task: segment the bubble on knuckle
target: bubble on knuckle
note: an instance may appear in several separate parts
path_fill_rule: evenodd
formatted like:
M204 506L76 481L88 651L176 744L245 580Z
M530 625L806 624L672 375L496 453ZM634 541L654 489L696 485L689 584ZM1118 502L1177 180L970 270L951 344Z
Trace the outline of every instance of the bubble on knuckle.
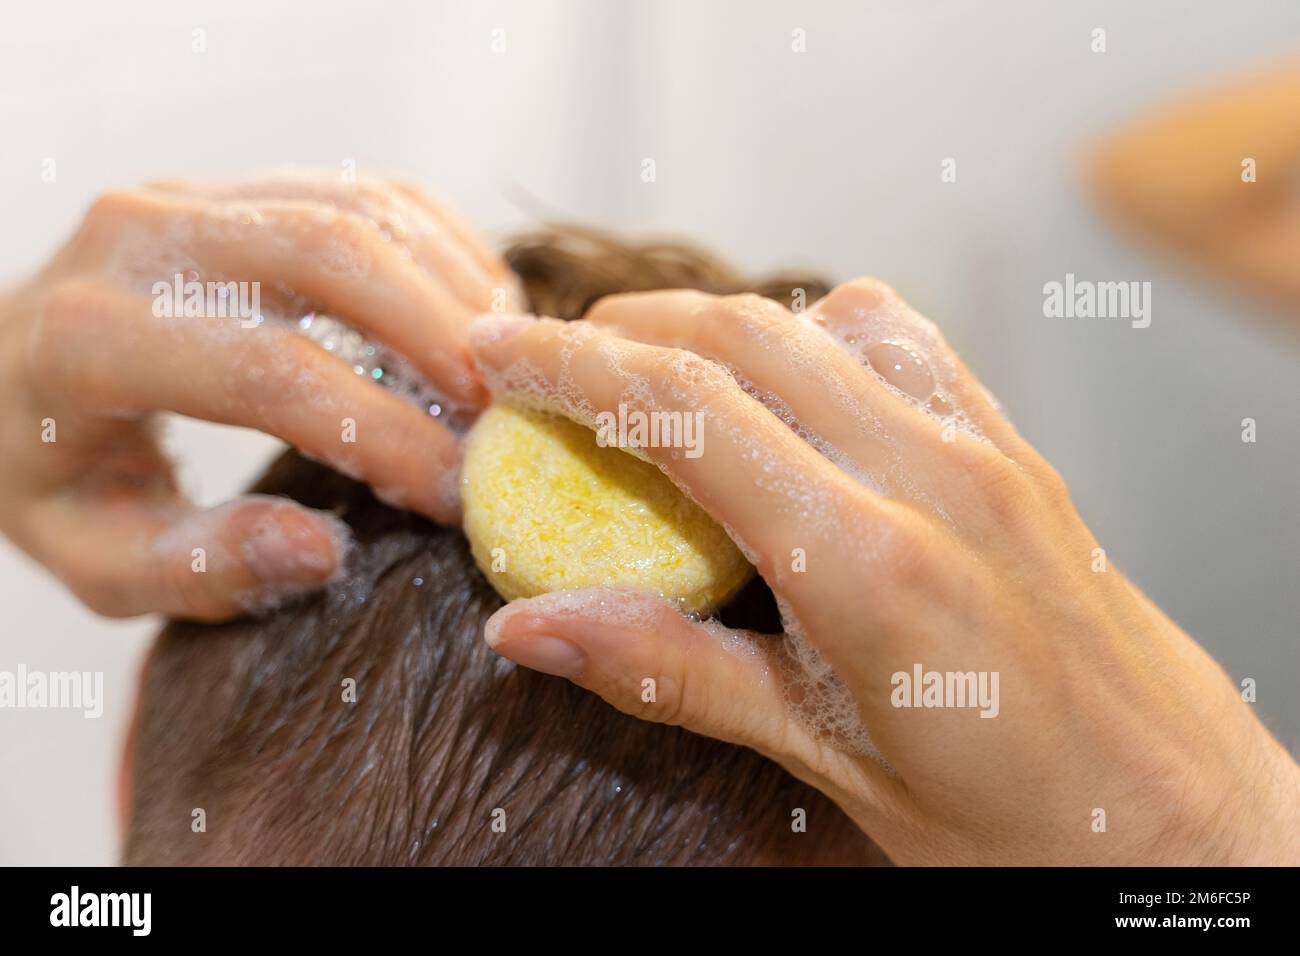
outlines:
M657 360L659 374L674 387L675 394L686 388L706 396L733 389L734 381L727 369L717 362L687 350L671 350Z

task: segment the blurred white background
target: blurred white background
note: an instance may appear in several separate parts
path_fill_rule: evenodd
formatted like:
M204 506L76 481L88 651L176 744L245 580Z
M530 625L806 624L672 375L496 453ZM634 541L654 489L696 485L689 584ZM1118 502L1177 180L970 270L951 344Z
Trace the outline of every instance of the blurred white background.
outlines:
M1115 123L1166 97L1300 48L1300 6L1292 1L1049 4L1038 2L633 2L405 3L244 0L8 5L0 32L0 283L19 281L57 248L98 192L160 176L230 175L287 164L401 173L439 192L498 240L533 221L527 194L564 217L628 232L689 236L754 271L783 266L811 266L837 279L879 274L939 323L1031 441L1061 470L1108 556L1222 661L1234 679L1256 678L1262 715L1293 751L1300 743L1299 348L1288 321L1118 236L1091 208L1078 183L1082 150ZM0 863L111 864L118 853L112 791L139 662L156 621L98 621L7 544L0 544L0 669L103 670L107 705L98 722L66 712L0 710ZM181 423L173 438L195 496L212 503L241 490L278 446L255 433ZM1044 319L1041 286L1070 272L1082 278L1153 282L1153 325L1134 331L1124 319ZM1258 419L1258 443L1240 442L1242 418ZM1107 29L1108 52L1090 52L1092 28ZM958 182L940 182L940 161L957 159ZM641 182L641 161L655 158L657 182ZM791 52L793 29L806 30L807 53ZM57 160L57 182L41 182L44 159ZM193 30L206 30L206 53L191 51ZM505 52L491 52L493 29L505 30Z

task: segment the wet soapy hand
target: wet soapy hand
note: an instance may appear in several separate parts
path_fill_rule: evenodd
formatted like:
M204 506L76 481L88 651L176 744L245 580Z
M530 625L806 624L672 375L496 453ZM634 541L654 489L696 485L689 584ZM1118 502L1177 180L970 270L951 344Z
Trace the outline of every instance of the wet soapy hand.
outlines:
M689 619L655 595L612 589L563 591L512 602L492 618L485 637L497 652L526 666L569 678L627 712L754 748L828 794L898 863L1295 863L1300 852L1300 770L1216 663L1113 567L1080 519L1057 473L1020 437L934 327L878 281L847 282L800 316L764 299L676 291L614 296L598 302L581 323L498 315L477 319L470 332L474 356L495 396L556 411L592 428L600 413L629 410L704 413L704 453L694 458L660 447L643 452L728 532L775 593L786 629L782 636L755 635ZM792 811L773 807L774 826Z
M480 406L484 396L468 362L465 330L474 314L520 305L520 293L509 269L449 212L414 187L389 180L288 174L238 183L164 182L99 198L67 245L34 278L0 297L0 381L7 393L0 422L0 531L59 576L90 608L116 617L155 611L206 620L222 619L322 584L338 572L348 539L342 522L286 500L252 496L199 511L180 492L156 434L156 412L166 412L262 430L373 486L382 498L446 522L459 521L457 436L439 419ZM346 322L363 338L405 355L439 402L422 407L363 378L296 329L316 309Z

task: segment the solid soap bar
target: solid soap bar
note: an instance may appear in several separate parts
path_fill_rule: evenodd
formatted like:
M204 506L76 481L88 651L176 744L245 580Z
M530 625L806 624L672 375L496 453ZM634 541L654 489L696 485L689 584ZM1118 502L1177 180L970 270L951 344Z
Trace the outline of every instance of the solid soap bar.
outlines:
M721 604L745 582L752 569L722 528L654 466L618 448L599 446L594 431L566 419L499 403L482 415L466 438L462 476L464 526L476 562L498 592L509 600L565 589L604 586L649 589L678 602L685 612L705 611Z

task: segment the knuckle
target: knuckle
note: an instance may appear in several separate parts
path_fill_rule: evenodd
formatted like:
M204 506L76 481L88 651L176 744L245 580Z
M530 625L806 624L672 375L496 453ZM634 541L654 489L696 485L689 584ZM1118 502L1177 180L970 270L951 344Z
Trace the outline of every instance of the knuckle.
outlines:
M688 717L686 705L687 697L684 685L684 675L677 677L661 675L658 681L658 699L654 712L654 719L660 723L676 726L684 724Z
M71 277L58 280L50 289L46 295L43 303L42 316L46 323L57 326L61 326L70 323L79 323L94 315L97 310L98 300L98 286L94 281L83 277Z
M79 403L92 393L107 373L92 343L97 339L91 330L109 324L110 317L103 290L95 280L83 277L67 277L56 281L34 304L32 319L24 333L26 341L17 369L31 389L45 400L54 400L62 404Z
M83 231L99 233L115 230L123 223L139 216L147 207L147 201L139 192L131 190L113 190L102 194L96 198L85 215L82 227Z
M354 183L348 183L341 180L336 181L340 191L354 190L357 194L374 201L390 201L394 194L394 184L389 180L377 175L364 173L359 175Z
M773 301L753 292L742 292L733 294L721 296L714 299L722 313L737 318L743 317L750 313L770 311L774 308L780 309L779 305Z
M411 197L428 198L427 191L415 181L399 175L388 175L390 176L379 177L379 181L390 187L398 190Z
M69 350L69 342L76 342L86 334L88 325L102 325L108 321L108 309L101 286L94 279L73 276L58 280L44 294L36 308L36 320L31 328L27 356L31 368L41 370L44 374L56 375L71 365L67 358L74 350Z
M867 536L873 545L870 561L872 578L902 589L924 582L929 576L935 543L934 532L926 522L905 517L892 522L877 524Z
M670 725L681 725L687 718L685 683L685 673L680 671L668 672L646 668L641 676L634 676L627 690L631 695L627 712L643 720ZM653 680L654 693L652 699L646 700L645 680Z
M898 298L898 294L894 288L880 278L873 276L855 277L840 287L854 290L860 295L873 295L883 300L887 299Z
M1021 470L1002 454L984 445L971 444L958 452L957 463L963 474L968 476L973 495L979 505L997 525L1005 527L1018 527L1031 512L1029 506L1033 499L1033 487Z
M367 216L376 221L387 221L390 226L395 225L411 214L411 203L390 184L381 179L365 177L355 183L356 197L359 201L359 207Z
M583 319L596 324L608 324L615 325L635 314L638 306L651 306L668 310L681 310L693 314L709 307L718 297L697 290L683 289L679 290L662 290L619 292L602 295L584 311Z
M622 307L626 304L635 300L636 293L614 293L602 296L589 306L583 316L583 320L596 324L605 324L616 321Z
M900 301L900 297L892 287L876 277L859 277L836 286L827 296L824 303L842 309L860 311L867 313L875 312L889 304Z
M715 361L685 349L667 349L654 360L655 371L670 385L670 391L673 396L685 399L686 393L703 398L715 397L735 390L737 386L734 379L725 367Z
M778 303L755 293L742 293L716 299L711 316L712 320L706 324L706 331L712 347L720 352L738 341L756 345L765 345L780 341L789 331L790 313Z
M790 316L789 310L777 302L752 291L719 297L713 299L714 313L718 318L731 327L746 331L763 333L775 327L785 325Z
M374 257L376 246L379 241L376 227L362 216L349 211L340 211L323 223L313 223L308 233L308 244L312 247L309 252L334 271L367 271Z
M1037 457L1021 463L1020 468L1036 490L1040 498L1055 510L1072 509L1071 497L1067 483L1061 474L1045 460Z

